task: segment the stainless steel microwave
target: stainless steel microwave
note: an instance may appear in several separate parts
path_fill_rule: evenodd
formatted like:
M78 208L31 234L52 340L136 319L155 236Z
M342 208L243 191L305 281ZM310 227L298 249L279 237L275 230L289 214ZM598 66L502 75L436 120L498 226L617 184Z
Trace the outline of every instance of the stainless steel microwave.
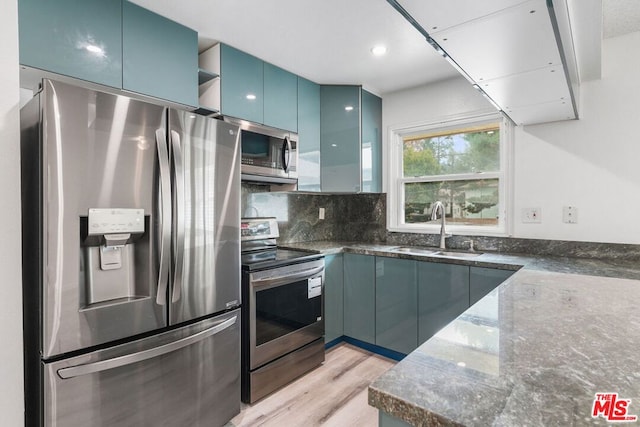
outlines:
M240 126L241 134L241 178L246 181L251 181L275 183L297 183L298 173L297 169L298 161L298 134L245 121L224 118L228 121Z

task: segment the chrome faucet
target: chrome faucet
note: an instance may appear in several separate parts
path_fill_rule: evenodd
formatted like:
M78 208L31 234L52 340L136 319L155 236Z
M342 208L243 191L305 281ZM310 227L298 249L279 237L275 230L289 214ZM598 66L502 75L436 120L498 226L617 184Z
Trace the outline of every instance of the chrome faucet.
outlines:
M432 209L432 221L437 219L438 210L440 210L441 214L440 242L439 249L446 249L446 245L445 241L446 237L450 237L450 234L446 234L445 229L445 209L444 204L440 201L436 201Z

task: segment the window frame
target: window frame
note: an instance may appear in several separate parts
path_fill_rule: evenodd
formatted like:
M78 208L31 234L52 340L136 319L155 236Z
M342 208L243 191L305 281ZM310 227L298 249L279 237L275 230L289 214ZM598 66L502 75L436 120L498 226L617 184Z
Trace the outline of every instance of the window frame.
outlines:
M466 117L449 119L405 125L394 126L389 128L387 174L385 173L387 194L388 231L395 232L420 233L440 233L440 222L422 223L404 223L404 194L403 187L405 183L473 180L486 179L498 179L499 202L499 210L498 224L494 226L462 225L453 223L447 223L447 232L466 235L503 236L508 236L512 234L512 212L513 208L512 175L512 150L514 135L514 124L500 112ZM404 138L408 136L445 131L454 131L474 126L478 126L498 122L500 130L500 170L496 172L467 173L416 177L403 177L403 158Z

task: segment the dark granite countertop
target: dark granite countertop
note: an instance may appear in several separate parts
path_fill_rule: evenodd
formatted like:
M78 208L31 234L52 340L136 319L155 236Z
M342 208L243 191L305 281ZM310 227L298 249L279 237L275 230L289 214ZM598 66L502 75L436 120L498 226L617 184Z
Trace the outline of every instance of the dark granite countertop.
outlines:
M283 248L324 254L353 253L412 259L423 261L449 263L512 270L520 269L585 275L640 280L640 262L626 259L605 259L540 256L524 254L508 254L493 252L484 252L477 256L472 258L449 256L439 256L432 254L426 254L397 251L398 245L390 245L375 243L348 242L334 241L318 241L316 242L288 243L279 246ZM439 248L423 247L413 247L419 250L430 250L437 253ZM464 255L470 252L456 251ZM413 248L409 246L401 246L405 248Z
M640 372L636 350L640 344L640 321L636 302L640 297L640 263L627 260L607 260L486 253L472 258L459 258L396 252L396 246L342 242L287 243L288 248L328 254L345 252L520 270L375 381L369 387L369 404L415 426L467 425L472 426L532 426L607 425L606 419L590 417L596 393L618 393L620 399L631 399L629 414L640 415Z

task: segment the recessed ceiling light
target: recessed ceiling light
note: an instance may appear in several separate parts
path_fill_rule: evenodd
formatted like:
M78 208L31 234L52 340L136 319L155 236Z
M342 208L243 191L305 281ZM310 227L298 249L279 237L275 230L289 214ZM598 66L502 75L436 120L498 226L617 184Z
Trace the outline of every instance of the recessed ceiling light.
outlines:
M351 111L355 108L353 106L347 105L349 106L345 106L345 111Z
M247 94L246 97L247 100L254 100L256 99L256 95L252 94Z
M333 143L330 145L333 147L337 147L337 144Z
M458 362L457 365L457 366L462 367L466 367L466 363L461 361L462 362Z
M91 53L98 55L103 55L104 53L103 49L98 46L89 44L85 46L85 49Z
M381 56L385 54L386 54L387 50L386 46L381 45L377 45L372 48L371 51L374 56Z

